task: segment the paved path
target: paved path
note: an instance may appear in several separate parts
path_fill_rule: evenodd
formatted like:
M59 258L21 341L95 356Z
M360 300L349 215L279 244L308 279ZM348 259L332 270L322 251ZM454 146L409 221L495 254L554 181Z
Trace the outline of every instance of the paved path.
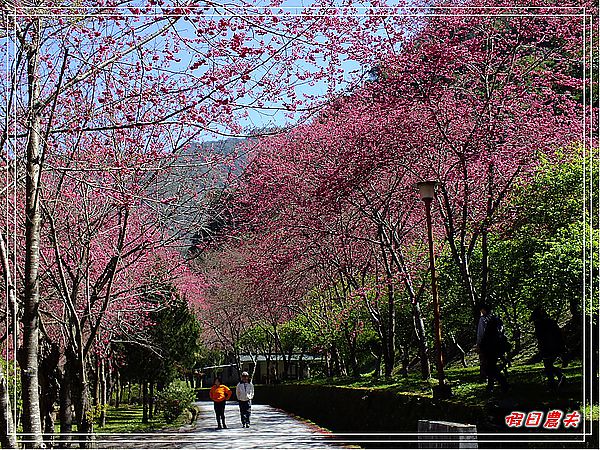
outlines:
M158 432L151 435L123 434L111 436L98 436L98 448L140 448L157 449L161 448L202 449L309 449L315 448L326 449L343 448L332 442L332 435L317 427L297 419L283 411L266 405L252 405L251 428L242 428L237 402L228 402L226 409L226 417L227 429L217 429L212 402L197 402L201 410L197 421L193 426L185 427L178 433L170 433Z

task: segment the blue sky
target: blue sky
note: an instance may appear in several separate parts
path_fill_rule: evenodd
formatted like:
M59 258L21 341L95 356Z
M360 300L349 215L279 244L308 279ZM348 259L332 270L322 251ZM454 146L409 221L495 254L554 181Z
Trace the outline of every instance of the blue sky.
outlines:
M247 109L248 116L240 119L239 123L244 129L248 130L272 127L286 127L294 124L300 118L300 113L291 114L287 111L278 108L286 101L286 97L264 102L264 108L251 108ZM369 69L369 64L364 66L341 55L339 63L335 63L336 67L341 68L343 72L343 82L335 88L337 94L347 88L348 83L356 81L363 73ZM301 98L306 94L312 95L317 102L326 100L330 86L325 80L317 81L312 80L314 84L294 84L295 97ZM298 0L289 0L281 2L281 7L285 13L300 13L304 7L311 6L316 2L310 0L306 1ZM192 52L187 52L183 49L176 55L182 60L174 64L174 72L185 73L192 59ZM324 56L311 66L299 59L296 68L300 70L313 70L329 66L330 61ZM177 30L184 35L193 36L195 32L190 21L181 20L176 23ZM86 25L110 35L110 22L91 22ZM210 140L219 139L224 137L214 134L205 133L200 136L200 140ZM226 130L217 124L215 128L220 131ZM260 71L253 76L261 76ZM267 0L258 3L267 4ZM160 42L156 43L160 47ZM341 2L332 2L338 4ZM153 30L145 30L149 32Z
M248 130L272 127L287 127L296 123L301 116L300 113L292 114L288 111L277 109L286 99L282 97L279 101L264 102L264 108L252 108L246 109L248 116L240 119L238 123ZM336 92L341 92L351 83L356 81L370 67L351 60L342 55L339 66L343 71L344 82L337 86ZM297 97L301 98L306 94L315 96L322 101L327 98L329 85L325 80L315 81L312 86L307 83L296 85L294 90ZM283 2L281 6L285 12L298 13L306 6L312 6L314 2L308 1L289 0ZM178 30L184 35L193 33L191 23L182 21L177 26ZM320 61L319 59L311 69L327 67L330 61L324 57ZM203 140L223 139L222 136L205 133L199 138ZM299 70L311 70L307 63L300 60L296 63ZM185 54L180 54L183 64L189 63L189 55L187 62ZM218 127L221 132L225 130ZM254 75L260 76L260 73Z

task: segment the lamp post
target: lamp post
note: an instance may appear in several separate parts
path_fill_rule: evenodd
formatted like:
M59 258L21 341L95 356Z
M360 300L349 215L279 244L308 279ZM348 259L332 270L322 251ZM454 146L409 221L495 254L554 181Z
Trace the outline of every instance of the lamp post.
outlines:
M436 353L437 376L439 384L433 388L433 392L434 398L447 398L451 396L451 389L445 382L443 357L442 350L442 341L439 300L437 290L437 282L435 268L435 261L431 213L431 204L435 195L435 188L438 183L435 181L425 181L416 184L421 199L425 205L426 219L427 223L430 265L432 294L434 311L434 326Z

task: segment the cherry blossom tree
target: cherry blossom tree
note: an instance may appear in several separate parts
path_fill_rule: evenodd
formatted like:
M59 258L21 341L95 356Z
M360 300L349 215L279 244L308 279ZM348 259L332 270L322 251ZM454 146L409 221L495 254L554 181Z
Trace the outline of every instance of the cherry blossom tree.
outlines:
M426 364L426 332L419 307L424 291L423 222L412 184L430 177L441 181L436 228L460 272L467 306L487 299L490 262L486 239L515 180L526 178L540 155L579 140L582 80L577 71L583 31L581 21L554 9L546 15L543 1L532 1L538 15L517 14L505 1L427 2L429 15L402 3L388 9L382 2L338 8L325 1L293 12L276 1L256 4L150 0L124 3L101 0L65 9L61 2L45 1L30 5L8 4L2 15L6 56L2 94L7 118L0 140L10 184L2 194L23 193L5 208L23 220L8 226L5 233L17 233L14 242L2 241L2 269L10 307L20 311L19 363L22 372L23 428L33 447L42 447L38 377L40 331L73 353L77 378L75 397L82 432L92 431L84 418L87 408L86 358L103 338L108 340L125 314L125 323L143 323L143 315L125 313L139 306L135 290L153 263L152 253L175 247L206 213L181 220L195 210L206 211L203 195L220 182L221 170L229 162L199 159L201 183L184 182L176 166L191 163L183 154L193 140L209 135L249 135L242 125L252 121L252 113L274 111L302 124L287 134L253 141L241 186L245 225L234 239L248 253L240 267L257 304L271 314L274 330L316 285L325 292L343 285L342 298L361 297L382 342L387 375L394 366L396 301L400 298L410 303L422 361ZM348 82L342 62L349 60L371 67L369 82L359 73ZM472 270L473 252L480 247L483 257L480 271ZM320 84L326 84L327 101L317 102ZM42 330L53 315L56 327Z
M111 1L81 2L78 7L64 9L61 2L47 2L30 5L9 5L2 23L8 31L6 48L14 58L5 62L11 78L6 80L6 115L13 118L1 136L9 164L14 165L20 156L20 147L28 148L24 159L25 207L23 326L21 361L23 376L24 431L31 434L34 448L42 444L37 379L40 289L40 250L46 163L52 154L67 155L64 136L76 137L95 132L96 139L107 131L137 130L158 125L169 126L163 137L179 144L208 131L221 134L242 132L238 119L246 114L249 108L262 108L265 102L282 99L275 107L289 111L301 105L292 87L310 77L339 79L339 71L332 72L316 64L297 69L293 62L303 58L309 65L316 55L335 54L338 42L322 45L315 36L314 22L328 22L308 10L305 17L283 14L281 20L271 7L257 8L248 15L247 4L221 6L208 2L134 2L123 4ZM130 218L124 209L115 219L122 227ZM118 132L112 138L121 139ZM79 114L68 114L70 109Z
M421 177L437 179L441 182L440 210L450 251L460 273L465 292L472 305L487 301L489 265L487 246L487 235L496 218L498 210L518 178L527 176L541 154L549 154L555 149L580 140L582 106L578 99L584 84L576 70L581 56L582 22L572 17L548 17L543 9L534 17L519 17L510 7L497 10L501 17L485 15L483 10L474 9L474 16L440 15L428 21L417 37L405 46L402 53L390 59L390 65L382 64L378 91L373 100L404 111L406 121L402 128L410 147L421 149ZM476 280L469 263L475 248L480 245L483 256L480 279ZM487 2L469 2L473 8L489 6Z
M314 120L281 136L259 140L240 188L242 205L249 208L248 229L277 250L281 264L268 263L254 270L264 286L280 278L283 271L310 266L312 249L322 247L333 261L351 252L354 263L349 280L359 276L368 283L353 283L353 290L364 296L380 335L389 358L385 372L390 373L393 365L394 303L399 287L413 305L415 327L425 361L425 335L418 304L425 285L413 280L425 271L423 217L413 184L427 178L441 181L436 228L460 272L467 308L487 299L487 280L490 264L487 248L487 234L499 219L498 212L517 179L525 180L542 154L549 154L580 140L582 104L579 100L583 84L574 71L582 38L581 22L568 15L523 17L499 2L499 15L487 14L482 2L469 2L473 14L457 15L464 8L441 4L446 13L420 21L413 34L403 40L401 50L381 56L371 81L334 100ZM483 259L480 270L474 273L469 265L475 249L481 249ZM382 293L389 301L381 310ZM370 308L372 298L380 307Z
M306 286L298 292L305 293L312 287L305 280L330 279L329 288L340 286L348 291L343 295L348 298L352 291L360 291L383 344L386 373L390 375L394 364L395 344L395 302L398 283L412 300L418 333L425 349L425 336L418 302L419 290L414 288L408 263L401 246L410 234L418 230L414 225L414 196L406 196L407 188L411 189L414 176L410 171L385 171L383 162L374 169L366 151L385 155L378 143L362 146L369 139L356 135L369 133L369 119L365 120L366 109L342 110L338 104L336 117L301 128L285 137L269 139L261 148L261 152L250 166L244 202L257 205L252 211L252 230L262 232L260 239L277 249L277 259L270 255L269 259L281 261L279 265L271 264L270 272L257 276L265 286L265 280L277 279L280 273L291 270L303 274ZM329 138L325 132L345 114L347 120L356 120L366 124L347 138L336 135ZM426 351L423 355L424 369L428 375ZM406 197L410 206L402 206ZM310 270L313 274L309 279L306 275ZM373 296L366 293L374 288ZM381 300L387 298L387 304Z
M148 172L128 173L120 169L109 176L104 167L101 172L85 171L85 178L49 171L45 192L53 199L43 203L43 219L49 224L42 236L42 286L46 294L42 299L40 309L42 324L47 320L60 324L59 342L65 353L65 362L71 371L72 393L80 432L91 432L91 423L86 422L91 405L89 401L88 362L98 346L103 347L110 342L111 335L125 334L127 329L144 328L144 318L152 307L143 301L143 286L148 285L148 268L156 266L154 261L161 255L176 264L178 254L167 251L169 240L159 231L163 218L144 204L143 195L135 196L132 192L149 192L140 181L138 174L144 179L150 179ZM171 268L171 277L178 277L178 267ZM60 189L61 196L52 195L52 189ZM102 149L96 148L93 156L99 156ZM137 158L138 169L144 164ZM73 166L80 162L69 159Z

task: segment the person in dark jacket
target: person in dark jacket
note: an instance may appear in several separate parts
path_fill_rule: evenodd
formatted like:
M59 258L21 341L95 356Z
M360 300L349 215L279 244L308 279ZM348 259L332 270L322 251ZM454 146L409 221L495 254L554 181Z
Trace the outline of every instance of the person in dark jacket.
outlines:
M502 322L499 317L493 314L490 305L484 304L480 306L480 317L477 330L477 348L480 358L481 372L487 380L487 388L488 392L492 391L497 380L500 385L501 389L507 391L509 386L507 380L498 367L498 360L505 352L505 339Z
M544 365L544 372L548 379L548 385L552 388L559 388L565 382L565 377L561 369L555 366L556 359L564 353L565 349L565 345L562 332L556 321L548 316L545 310L541 307L536 307L533 311L531 316L535 329L535 333L538 343L538 350Z

